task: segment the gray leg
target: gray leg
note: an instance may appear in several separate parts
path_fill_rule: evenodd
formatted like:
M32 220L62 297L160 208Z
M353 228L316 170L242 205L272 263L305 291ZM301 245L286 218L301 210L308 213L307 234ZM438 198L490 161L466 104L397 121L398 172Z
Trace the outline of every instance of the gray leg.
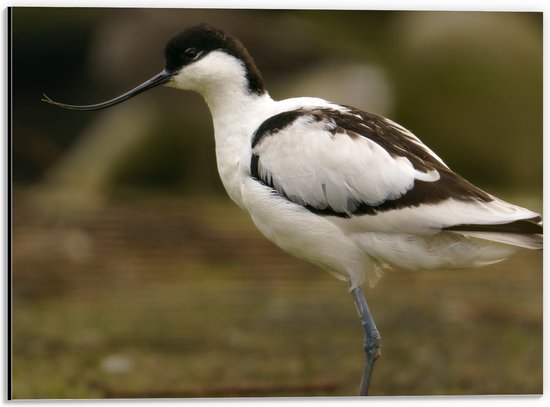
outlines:
M367 396L372 372L373 370L374 364L380 355L381 336L378 331L371 315L363 293L360 287L358 287L351 290L356 307L358 311L365 334L364 350L365 352L366 360L360 387L360 396Z

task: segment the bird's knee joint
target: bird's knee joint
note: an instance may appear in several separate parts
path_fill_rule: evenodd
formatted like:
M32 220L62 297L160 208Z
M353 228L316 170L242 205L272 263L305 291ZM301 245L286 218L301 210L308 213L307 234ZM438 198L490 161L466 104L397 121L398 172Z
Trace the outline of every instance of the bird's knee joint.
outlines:
M365 341L364 346L364 350L367 355L369 355L374 358L374 360L378 359L380 355L381 339L381 338L378 332L376 332L375 335L371 336L367 339Z

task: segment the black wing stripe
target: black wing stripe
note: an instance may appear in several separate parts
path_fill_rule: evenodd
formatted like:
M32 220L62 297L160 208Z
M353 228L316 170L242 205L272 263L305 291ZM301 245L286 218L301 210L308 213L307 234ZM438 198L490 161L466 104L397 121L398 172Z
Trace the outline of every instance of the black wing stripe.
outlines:
M346 113L334 110L328 110L335 113L330 115L337 126L336 130L352 131L375 142L385 149L392 156L406 157L412 164L415 169L423 172L427 172L439 167L441 167L441 163L426 149L417 143L413 141L397 127L390 125L384 117L374 114L355 109L349 106L344 106L350 113ZM362 120L357 120L359 116Z
M470 232L498 232L503 233L526 234L543 234L543 226L539 223L542 217L538 216L530 219L517 220L509 223L503 224L484 225L482 224L466 224L456 225L444 228L443 230Z

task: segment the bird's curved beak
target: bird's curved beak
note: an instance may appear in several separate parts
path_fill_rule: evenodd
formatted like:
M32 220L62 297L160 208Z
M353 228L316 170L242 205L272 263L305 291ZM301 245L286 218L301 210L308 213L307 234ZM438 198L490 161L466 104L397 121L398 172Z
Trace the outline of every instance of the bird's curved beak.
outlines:
M44 94L41 100L50 104L51 104L68 109L88 111L93 110L99 110L118 104L131 98L149 89L167 82L172 78L174 74L164 70L163 71L131 90L113 99L100 103L89 105L70 105L54 101Z

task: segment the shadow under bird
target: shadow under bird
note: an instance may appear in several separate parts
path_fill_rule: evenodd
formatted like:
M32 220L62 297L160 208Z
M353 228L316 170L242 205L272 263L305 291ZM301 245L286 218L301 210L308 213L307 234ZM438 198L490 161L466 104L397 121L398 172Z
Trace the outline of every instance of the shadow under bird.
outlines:
M221 180L231 199L250 215L257 228L270 240L285 251L320 266L348 284L365 332L364 350L366 357L359 395L367 395L373 367L380 354L381 339L360 286L366 281L371 287L381 277L383 269L395 266L410 270L477 267L501 261L520 248L541 249L543 241L541 215L505 202L471 184L453 171L412 133L389 119L348 106L333 103L317 98L302 97L276 101L269 96L257 67L241 43L221 30L203 24L183 30L168 42L165 49L165 70L122 96L102 103L82 106L63 104L44 96L44 101L60 107L77 110L97 110L115 105L158 85L164 85L201 94L210 108L214 124L217 166Z

